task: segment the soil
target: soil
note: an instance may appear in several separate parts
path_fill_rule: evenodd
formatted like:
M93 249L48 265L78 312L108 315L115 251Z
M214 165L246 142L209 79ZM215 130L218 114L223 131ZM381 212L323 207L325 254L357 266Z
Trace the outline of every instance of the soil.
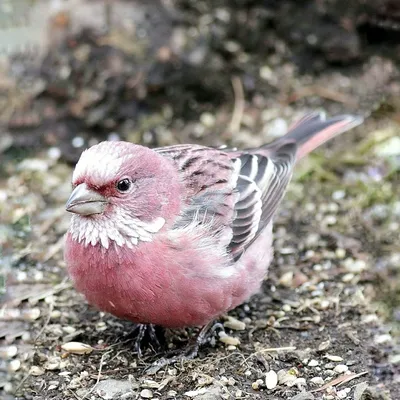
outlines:
M400 249L398 239L400 224L400 171L399 36L400 12L396 2L387 0L367 2L321 1L220 1L216 2L179 0L158 2L114 1L110 7L99 1L77 1L73 8L48 12L45 44L39 42L40 52L27 51L7 57L0 79L1 122L0 151L0 247L4 290L0 320L0 383L4 399L86 399L127 398L180 399L356 399L400 399ZM260 294L222 318L227 336L216 333L193 360L171 365L151 375L145 370L169 349L184 349L195 340L198 330L166 331L161 350L146 342L141 359L136 353L131 324L95 310L74 290L67 277L62 255L63 237L70 221L63 208L69 194L72 169L83 149L103 139L123 139L151 146L190 142L210 145L257 146L284 133L290 123L308 111L317 109L333 114L355 112L366 117L366 123L326 145L300 163L275 220L275 258Z

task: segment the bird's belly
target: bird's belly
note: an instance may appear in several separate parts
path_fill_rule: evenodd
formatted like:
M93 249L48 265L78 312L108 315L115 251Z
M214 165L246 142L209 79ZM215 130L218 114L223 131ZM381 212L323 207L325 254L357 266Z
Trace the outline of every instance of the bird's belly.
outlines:
M222 279L218 280L203 276L194 274L184 268L180 262L149 252L144 251L133 254L130 249L111 248L99 255L99 247L84 246L67 238L65 256L69 273L78 291L84 294L88 302L101 310L115 315L120 318L139 323L150 323L167 327L201 326L231 308L233 295L232 284L227 280Z
M244 265L221 266L217 260L214 266L203 256L191 255L186 253L183 259L175 251L172 257L168 252L168 248L162 248L155 252L154 247L146 248L147 242L137 250L111 246L108 250L90 245L86 247L74 241L68 234L65 252L65 257L70 275L78 291L84 294L89 303L120 318L139 323L149 323L171 328L191 326L201 326L245 301L260 288L271 257L264 261L257 255L248 259Z

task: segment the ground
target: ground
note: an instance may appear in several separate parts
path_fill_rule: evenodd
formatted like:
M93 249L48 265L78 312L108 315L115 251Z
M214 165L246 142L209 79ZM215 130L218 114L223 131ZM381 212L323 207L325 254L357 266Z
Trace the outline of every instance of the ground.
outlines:
M374 41L363 41L379 28L364 15L363 22L348 29L343 51L334 52L330 46L309 47L310 33L304 23L293 29L294 14L301 13L290 0L270 9L245 0L234 5L221 1L215 9L206 1L177 1L162 8L118 1L110 14L135 18L134 29L126 21L117 26L111 22L106 32L74 25L76 10L59 12L50 22L51 40L40 63L30 52L11 58L1 74L2 128L0 140L0 241L5 289L0 325L1 385L5 398L44 399L150 398L239 399L400 399L400 351L399 332L400 308L399 264L400 194L399 93L397 61L375 47L384 30L382 23ZM105 138L121 138L154 146L186 142L219 145L256 146L284 133L289 123L312 109L323 109L329 113L358 112L367 118L363 125L329 143L299 164L287 194L275 219L275 258L260 294L222 318L228 337L215 336L196 359L147 374L144 369L161 356L149 346L140 359L134 350L130 323L92 309L74 289L67 277L62 255L63 237L70 220L63 207L69 194L72 169L83 148ZM197 330L167 331L165 348L183 348L194 340ZM290 38L276 24L278 18L298 34ZM322 26L337 29L335 17ZM310 12L321 13L309 4ZM241 25L246 35L234 28Z

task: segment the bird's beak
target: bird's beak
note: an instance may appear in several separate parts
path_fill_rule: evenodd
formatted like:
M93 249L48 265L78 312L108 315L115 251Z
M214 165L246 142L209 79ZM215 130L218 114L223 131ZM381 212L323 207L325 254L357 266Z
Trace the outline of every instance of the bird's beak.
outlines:
M66 204L66 211L81 215L87 216L95 214L102 214L107 204L107 201L105 197L95 191L90 189L84 182L75 188L71 194Z

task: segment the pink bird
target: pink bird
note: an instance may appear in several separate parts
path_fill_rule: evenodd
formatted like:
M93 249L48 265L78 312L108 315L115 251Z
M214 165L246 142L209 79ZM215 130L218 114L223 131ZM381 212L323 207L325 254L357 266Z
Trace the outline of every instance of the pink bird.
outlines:
M69 273L77 289L85 295L88 302L103 311L140 324L152 324L170 328L206 326L199 337L198 344L203 340L210 323L224 313L243 303L259 290L273 256L272 241L272 219L289 183L295 162L331 138L360 124L363 118L347 115L326 119L320 114L309 114L296 123L285 136L259 148L242 151L210 148L198 145L179 145L153 149L125 142L103 142L83 152L75 168L72 180L73 190L65 209L73 214L66 240L65 258Z

